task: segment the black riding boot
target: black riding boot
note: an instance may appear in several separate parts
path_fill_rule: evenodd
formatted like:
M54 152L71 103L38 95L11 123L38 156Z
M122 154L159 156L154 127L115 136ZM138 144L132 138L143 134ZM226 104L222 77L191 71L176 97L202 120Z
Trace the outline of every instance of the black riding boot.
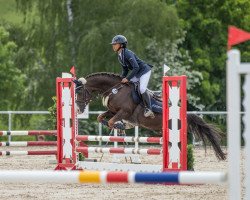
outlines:
M145 117L149 117L153 118L155 117L153 112L152 109L151 105L150 98L149 94L146 92L145 91L142 95L143 102L145 107L144 115Z

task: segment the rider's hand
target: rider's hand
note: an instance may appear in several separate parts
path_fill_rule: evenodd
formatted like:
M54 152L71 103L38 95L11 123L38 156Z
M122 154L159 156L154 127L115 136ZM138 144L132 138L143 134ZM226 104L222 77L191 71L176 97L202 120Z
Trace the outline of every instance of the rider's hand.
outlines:
M125 83L129 82L127 78L123 78L121 82L124 83Z

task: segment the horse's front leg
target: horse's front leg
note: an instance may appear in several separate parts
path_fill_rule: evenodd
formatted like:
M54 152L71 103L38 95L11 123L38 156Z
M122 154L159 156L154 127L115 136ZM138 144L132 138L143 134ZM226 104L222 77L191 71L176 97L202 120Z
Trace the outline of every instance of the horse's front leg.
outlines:
M99 115L98 114L97 120L100 124L104 118L109 118L114 116L114 114L109 110L107 110L107 111Z
M115 122L120 121L125 118L128 117L129 114L127 114L129 113L123 110L119 110L108 122L108 124L109 128L113 128L115 123Z

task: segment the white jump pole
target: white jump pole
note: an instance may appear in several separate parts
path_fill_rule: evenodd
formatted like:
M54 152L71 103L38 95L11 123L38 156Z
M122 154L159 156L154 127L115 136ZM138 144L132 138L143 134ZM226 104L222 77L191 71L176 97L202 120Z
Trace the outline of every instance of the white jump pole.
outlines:
M237 200L241 199L241 172L240 168L241 160L241 156L240 152L241 148L241 118L240 114L241 100L240 76L245 74L245 82L243 87L244 95L243 105L245 110L245 116L243 116L244 128L243 136L245 140L245 154L246 158L245 165L245 184L246 192L245 199L250 199L250 171L249 173L250 165L250 147L249 143L250 139L250 97L249 93L250 89L250 63L240 63L240 52L237 50L231 50L228 52L227 69L227 106L228 114L227 118L228 144L229 172L228 176L229 184L229 200Z
M240 157L240 76L237 71L240 65L240 58L239 51L233 50L228 52L227 71L227 107L228 115L227 117L228 145L229 172L228 178L229 180L229 193L230 199L235 200L240 199L241 195L241 189Z

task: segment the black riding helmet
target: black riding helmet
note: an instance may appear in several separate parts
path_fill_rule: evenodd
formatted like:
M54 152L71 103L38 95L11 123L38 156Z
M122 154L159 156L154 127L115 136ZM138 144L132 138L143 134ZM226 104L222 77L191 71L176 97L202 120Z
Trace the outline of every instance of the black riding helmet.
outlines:
M122 44L122 47L125 48L128 42L125 36L121 35L117 35L111 40L113 41L109 44L113 44L111 45L116 44Z

